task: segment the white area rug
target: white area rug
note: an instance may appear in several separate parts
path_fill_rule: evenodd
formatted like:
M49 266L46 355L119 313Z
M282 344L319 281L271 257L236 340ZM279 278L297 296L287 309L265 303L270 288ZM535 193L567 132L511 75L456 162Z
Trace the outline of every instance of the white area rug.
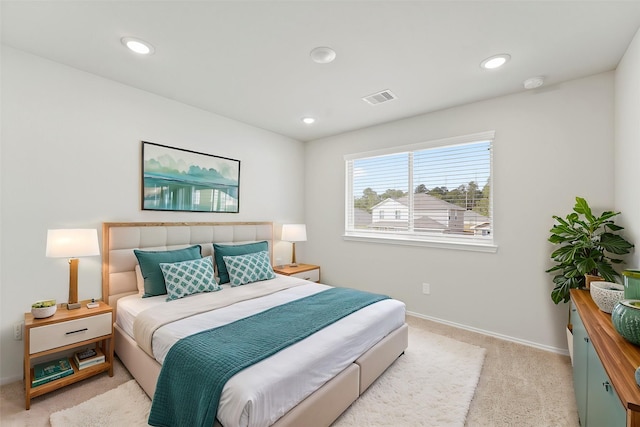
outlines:
M114 389L92 398L76 406L53 413L50 417L51 427L99 427L146 426L151 406L151 401L140 387L135 380L130 380Z
M334 427L353 427L372 426L407 427L427 426L447 427L464 426L467 413L479 379L486 351L482 348L464 343L442 336L410 328L409 333L409 349L334 423ZM77 406L52 414L50 420L52 427L131 426L146 426L151 402L135 381L131 380L115 389L93 398Z
M420 426L435 427L449 427L464 426L469 407L477 385L484 361L486 349L417 329L409 328L409 345L404 355L394 362L387 370L332 426L337 427L359 427L363 426L414 427Z

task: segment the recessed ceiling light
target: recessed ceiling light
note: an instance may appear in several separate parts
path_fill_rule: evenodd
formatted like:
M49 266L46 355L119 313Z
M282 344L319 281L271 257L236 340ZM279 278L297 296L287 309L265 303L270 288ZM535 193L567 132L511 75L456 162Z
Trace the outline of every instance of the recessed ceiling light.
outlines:
M131 37L123 37L121 40L122 44L134 52L142 55L153 54L155 50L153 46L149 43L143 40Z
M314 123L315 123L316 119L312 117L305 117L301 119L305 124L310 125Z
M509 54L498 54L500 55L495 55L488 58L484 60L480 63L481 68L488 69L495 69L501 67L509 61L511 57Z
M332 49L328 47L316 47L309 53L313 61L320 64L324 64L332 62L336 57L336 52Z

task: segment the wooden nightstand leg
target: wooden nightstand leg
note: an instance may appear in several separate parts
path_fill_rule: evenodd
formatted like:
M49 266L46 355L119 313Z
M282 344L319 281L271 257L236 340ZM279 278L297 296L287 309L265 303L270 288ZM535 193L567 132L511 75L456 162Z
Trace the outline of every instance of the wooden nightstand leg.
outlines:
M24 388L25 392L25 409L28 410L30 409L30 380L31 382L30 373L30 363L29 358L25 356L23 363L24 369L24 380L25 384Z
M114 372L114 345L113 338L106 340L105 341L103 346L106 345L107 352L109 359L110 366L109 369L109 376L113 378Z
M30 385L26 382L29 380L25 379L25 409L28 410L30 409Z

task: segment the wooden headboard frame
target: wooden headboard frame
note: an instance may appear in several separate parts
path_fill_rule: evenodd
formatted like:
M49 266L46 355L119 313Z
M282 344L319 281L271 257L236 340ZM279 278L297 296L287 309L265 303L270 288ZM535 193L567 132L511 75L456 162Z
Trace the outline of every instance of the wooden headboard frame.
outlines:
M273 222L108 222L103 224L102 247L102 299L115 309L118 298L137 293L135 268L137 261L132 249L155 250L168 250L201 244L203 256L213 255L212 243L235 244L268 240L270 257L273 262Z

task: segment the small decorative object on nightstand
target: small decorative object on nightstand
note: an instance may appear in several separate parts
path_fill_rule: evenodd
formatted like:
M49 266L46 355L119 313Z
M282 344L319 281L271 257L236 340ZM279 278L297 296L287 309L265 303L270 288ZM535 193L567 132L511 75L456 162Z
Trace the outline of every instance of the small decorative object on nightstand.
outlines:
M26 410L30 408L31 398L45 394L102 372L108 371L110 376L113 376L113 356L114 352L113 333L113 309L103 302L98 302L98 307L89 310L84 303L80 309L69 310L65 307L59 308L56 313L49 317L41 319L36 318L30 313L25 313L24 340L24 364L25 402ZM33 367L42 362L52 359L65 357L75 349L85 349L94 346L104 355L104 362L97 363L80 370L74 360L71 364L74 370L72 374L63 376L36 386L32 385L34 377Z
M315 282L320 283L320 266L307 264L298 264L295 266L277 266L273 268L274 272L283 275L295 277Z
M31 312L34 318L46 318L52 316L57 310L56 299L51 299L49 300L45 300L37 301L32 304Z

